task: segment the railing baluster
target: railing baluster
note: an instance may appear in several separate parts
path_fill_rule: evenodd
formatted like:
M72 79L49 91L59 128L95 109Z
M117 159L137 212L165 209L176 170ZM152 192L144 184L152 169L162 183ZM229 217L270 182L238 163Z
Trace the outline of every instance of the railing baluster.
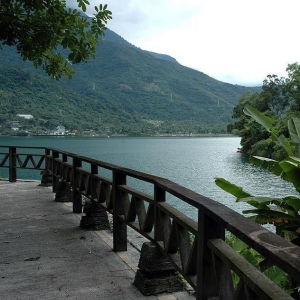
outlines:
M50 149L46 148L45 149L45 170L47 170L47 172L50 168L49 164L48 157L50 154Z
M59 176L62 176L62 180L66 182L67 182L67 178L68 179L66 175L66 165L65 167L64 163L67 163L68 159L68 156L65 154L63 154L62 157L63 164L61 166L60 173L61 175Z
M98 173L98 166L94 164L91 164L91 182L90 180L91 184L91 197L92 199L96 199L97 197L96 188L97 190L97 182L93 176L93 175L97 175Z
M197 274L197 289L196 293L197 297L197 300L202 300L206 299L210 297L218 297L218 288L214 271L212 256L211 252L207 245L208 239L218 238L225 239L225 229L215 222L205 214L202 211L198 210L198 240L197 261L198 265Z
M16 161L16 147L9 147L9 182L16 182L17 178Z
M58 184L59 179L58 179L56 175L57 175L56 172L56 165L55 167L56 162L55 159L58 158L59 158L59 152L58 152L54 150L52 152L52 185L53 183L52 189L53 193L56 193L57 192Z
M232 277L230 271L228 267L218 256L213 253L213 261L215 272L216 275L220 299L234 299L234 289Z
M73 194L73 213L82 213L82 195L79 193L81 192L77 190L78 186L77 173L77 168L81 168L82 166L82 161L79 159L75 157L73 157L73 165L72 169L73 177L72 175L73 180L72 184Z
M118 187L120 185L125 185L126 183L126 175L118 173L117 170L113 170L113 226L113 250L116 252L123 251L127 251L127 228L126 223L122 222L119 218L119 215L123 214L122 208L121 197Z
M154 237L155 241L163 241L163 234L162 225L160 219L159 213L159 209L156 205L156 203L161 202L165 202L166 200L166 192L162 189L155 185L154 188Z

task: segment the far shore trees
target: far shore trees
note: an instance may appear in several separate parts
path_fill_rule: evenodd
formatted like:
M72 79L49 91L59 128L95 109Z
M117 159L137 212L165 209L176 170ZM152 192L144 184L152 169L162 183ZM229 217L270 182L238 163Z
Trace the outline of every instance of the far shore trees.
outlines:
M278 135L282 134L288 138L289 134L287 124L289 119L295 117L300 118L300 65L297 63L288 65L287 70L288 78L280 78L276 75L268 75L264 81L261 93L247 93L242 95L238 103L234 109L232 117L235 121L227 126L228 132L233 132L238 134L241 138L241 152L250 155L262 156L278 160L285 158L286 154L283 148L276 140L272 139L271 134L264 128L243 112L246 105L250 105L266 116L274 119L274 129Z

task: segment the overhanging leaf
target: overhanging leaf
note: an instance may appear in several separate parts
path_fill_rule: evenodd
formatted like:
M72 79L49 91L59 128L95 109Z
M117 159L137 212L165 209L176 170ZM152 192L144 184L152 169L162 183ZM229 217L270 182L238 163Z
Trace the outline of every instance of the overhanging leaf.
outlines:
M291 139L292 139L294 143L299 144L300 144L300 123L299 119L295 118L288 120L288 127Z
M216 185L220 187L220 188L236 197L238 201L238 199L246 197L250 197L251 195L243 190L242 188L236 185L231 183L223 178L216 178L215 181Z
M293 161L294 160L287 159L285 160L284 160L280 162L279 161L280 166L286 174L287 173L292 172L298 169L299 169L298 164Z
M267 259L263 259L259 264L259 269L263 272L273 266L274 266L274 264L271 260Z
M300 211L300 198L293 196L290 196L283 198L284 202L285 202L289 205L293 207L296 211Z
M245 202L259 209L271 209L267 206L271 204L279 205L281 204L283 200L281 198L263 197L247 197L239 200L241 202Z
M292 156L293 155L292 150L290 144L287 139L286 139L284 135L280 135L277 139L277 140L279 143L285 150L289 156Z
M243 111L244 111L245 114L251 117L265 128L266 128L269 132L271 127L274 122L271 118L269 118L260 112L256 109L248 105L246 105Z
M294 170L287 173L284 173L282 177L283 179L292 183L297 191L300 192L300 169L294 169Z
M286 278L286 273L280 269L276 266L272 266L271 268L267 269L264 273L265 275L275 283L278 285L283 282Z
M271 159L263 157L257 156L254 156L250 157L250 162L263 168L271 172L277 176L281 176L283 171L278 161Z
M256 223L261 225L268 224L273 224L272 220L273 219L267 216L259 215L254 215L249 217L247 217Z
M288 230L283 230L281 231L283 235L286 240L291 241L295 239L299 238L298 234L292 231Z
M294 196L288 196L290 197L285 197L283 200L288 204L293 207L296 211L300 211L300 199Z
M254 209L252 210L247 210L243 211L243 213L248 214L258 214L256 215L261 216L268 217L272 222L270 223L278 223L286 221L284 220L299 221L299 219L298 218L279 211L277 211L270 209Z

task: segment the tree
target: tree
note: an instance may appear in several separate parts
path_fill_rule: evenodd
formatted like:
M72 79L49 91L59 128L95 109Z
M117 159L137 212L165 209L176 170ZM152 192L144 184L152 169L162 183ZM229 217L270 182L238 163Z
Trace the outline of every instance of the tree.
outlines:
M237 202L242 201L251 205L255 208L243 211L244 214L250 214L250 219L260 224L274 224L277 234L299 246L300 246L300 197L288 195L282 198L276 197L270 197L254 196L245 191L243 188L235 185L222 178L216 178L215 182L219 187L236 197ZM280 161L275 160L264 157L253 156L250 160L252 163L260 166L270 172L293 184L296 192L300 193L300 120L296 118L288 119L288 128L292 143L283 134L279 134L277 128L274 127L275 121L260 112L251 106L245 106L244 113L252 118L256 122L264 127L270 133L273 140L278 142L283 147L286 152L287 157ZM300 299L299 281L289 278L292 289L292 296L296 299ZM273 264L266 260L259 264L261 268L269 268ZM268 190L272 190L272 186L267 186Z
M75 9L67 8L65 0L17 0L13 1L5 0L0 0L0 49L4 45L15 46L18 52L24 60L32 61L36 68L40 66L44 69L47 74L53 78L59 79L63 76L71 78L74 71L71 65L84 62L93 57L95 52L99 36L104 36L105 26L112 17L112 13L107 9L107 5L100 4L99 7L95 6L95 13L92 17L82 14L79 10ZM85 12L86 8L89 4L88 0L77 0L78 8Z
M277 116L281 116L284 112L286 108L289 104L289 95L285 87L285 80L282 76L280 79L277 75L269 75L266 77L268 78L263 81L262 93L261 94L262 96L265 100L269 107Z
M248 154L252 154L252 145L260 141L268 138L270 136L266 130L262 130L260 126L259 126L248 116L243 113L243 110L246 105L250 105L261 111L268 111L269 107L265 99L261 95L260 93L255 93L253 94L248 92L242 95L238 103L234 109L232 117L235 121L232 126L227 127L231 130L236 129L241 139L242 152Z
M232 117L235 121L227 127L232 133L234 129L241 138L241 152L246 154L264 156L275 159L283 159L286 155L277 140L272 140L269 133L248 116L243 113L244 107L250 105L266 116L274 119L273 127L281 134L288 136L287 120L293 116L299 116L300 108L300 66L296 63L287 66L288 78L279 77L276 75L268 75L263 82L262 91L259 93L251 94L247 93L242 96L233 111Z
M292 99L292 103L291 107L294 112L296 112L296 116L300 111L300 65L297 63L292 63L294 64L289 64L286 70L288 74L288 78L286 81L286 88L290 95Z
M216 178L216 184L221 188L237 197L237 201L243 201L248 203L255 207L255 210L249 210L242 212L253 214L250 218L255 221L261 224L268 223L275 225L277 234L285 237L287 236L298 244L300 244L300 197L288 196L283 198L267 197L254 197L239 187L221 178ZM300 120L294 117L288 121L289 132L291 137L292 143L282 134L278 135L276 128L273 125L275 121L261 113L253 107L245 106L244 113L249 116L255 121L269 131L273 140L277 140L282 146L286 152L287 156L284 160L278 161L264 157L253 156L249 159L252 163L258 165L272 173L293 184L297 192L300 193L300 183L299 179L300 171Z

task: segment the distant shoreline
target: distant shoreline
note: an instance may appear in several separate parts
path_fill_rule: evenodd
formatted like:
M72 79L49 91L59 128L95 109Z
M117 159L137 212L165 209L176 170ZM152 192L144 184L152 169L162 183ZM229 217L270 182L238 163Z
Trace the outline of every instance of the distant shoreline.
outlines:
M182 137L186 138L201 137L238 137L237 135L229 134L199 134L183 135L185 134L179 135L181 134L175 135L168 134L150 135L130 135L114 134L112 135L96 134L94 135L26 135L28 136L22 135L0 135L0 138L15 137L13 138L23 137L21 138L28 137L52 137L56 138L65 137L95 137L95 138L99 137L103 138L124 137L133 138L131 137L140 138L145 138L150 137L148 138L159 137L166 137L175 138Z

